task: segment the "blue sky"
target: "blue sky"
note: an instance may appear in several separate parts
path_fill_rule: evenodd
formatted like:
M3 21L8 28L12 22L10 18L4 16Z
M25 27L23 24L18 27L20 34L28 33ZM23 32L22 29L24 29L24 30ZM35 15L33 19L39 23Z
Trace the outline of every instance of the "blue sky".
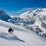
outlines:
M0 9L4 10L7 14L14 15L18 15L29 9L33 9L40 8L46 8L46 0L0 0Z

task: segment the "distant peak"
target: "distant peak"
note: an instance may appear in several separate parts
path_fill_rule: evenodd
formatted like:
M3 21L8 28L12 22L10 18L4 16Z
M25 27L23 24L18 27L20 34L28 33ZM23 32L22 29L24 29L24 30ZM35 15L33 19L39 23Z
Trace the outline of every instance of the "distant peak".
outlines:
M3 10L0 10L0 14L5 13Z

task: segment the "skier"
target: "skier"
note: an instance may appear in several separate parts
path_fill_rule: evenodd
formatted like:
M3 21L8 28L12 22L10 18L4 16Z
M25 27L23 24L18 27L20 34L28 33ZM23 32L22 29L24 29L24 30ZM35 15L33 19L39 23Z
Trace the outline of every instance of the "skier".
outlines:
M11 28L10 29L9 27L8 32L12 34L14 30Z

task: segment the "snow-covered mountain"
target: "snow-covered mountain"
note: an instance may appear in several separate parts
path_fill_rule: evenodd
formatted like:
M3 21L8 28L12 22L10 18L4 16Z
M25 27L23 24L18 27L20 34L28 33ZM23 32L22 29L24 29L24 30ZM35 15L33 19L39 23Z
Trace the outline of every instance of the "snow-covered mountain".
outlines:
M6 21L11 18L10 16L6 14L3 10L0 10L0 19Z
M39 34L40 32L40 36L42 31L43 35L45 33L46 36L46 8L39 8L35 10L30 11L32 10L25 12L19 16L17 17L13 17L13 18L8 20L8 22L14 23L16 25L20 25L27 29L31 30L38 33ZM38 28L38 32L37 31ZM40 30L41 31L39 31L39 30Z
M25 25L33 24L37 21L41 21L41 24L44 20L46 23L46 8L39 8L35 10L30 11L32 10L25 12L19 16L17 17L13 17L13 19L9 19L8 21L14 23L15 24L22 25L26 26Z
M32 31L26 29L21 26L18 26L4 21L0 20L0 46L46 46L46 38L41 37L37 35L37 34L32 32ZM9 34L8 31L9 28L12 28L14 30L13 34Z
M46 8L38 8L38 9L30 11L25 12L18 17L20 17L26 19L29 17L31 18L33 16L38 16L43 17L41 16L46 16Z

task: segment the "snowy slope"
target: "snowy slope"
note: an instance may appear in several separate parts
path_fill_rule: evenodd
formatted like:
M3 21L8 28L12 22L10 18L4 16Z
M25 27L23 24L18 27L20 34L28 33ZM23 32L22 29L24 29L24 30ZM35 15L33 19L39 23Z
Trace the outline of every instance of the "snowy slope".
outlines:
M0 46L46 46L46 39L42 37L39 36L31 31L27 30L24 28L20 26L17 26L7 22L0 20ZM8 33L8 28L10 27L14 29L13 35L12 35ZM21 30L21 31L20 32L20 30Z
M6 22L2 20L0 20L0 25L3 26L10 28L16 29L17 30L21 30L19 31L26 29L21 26L21 29L20 26L17 26L13 24Z

